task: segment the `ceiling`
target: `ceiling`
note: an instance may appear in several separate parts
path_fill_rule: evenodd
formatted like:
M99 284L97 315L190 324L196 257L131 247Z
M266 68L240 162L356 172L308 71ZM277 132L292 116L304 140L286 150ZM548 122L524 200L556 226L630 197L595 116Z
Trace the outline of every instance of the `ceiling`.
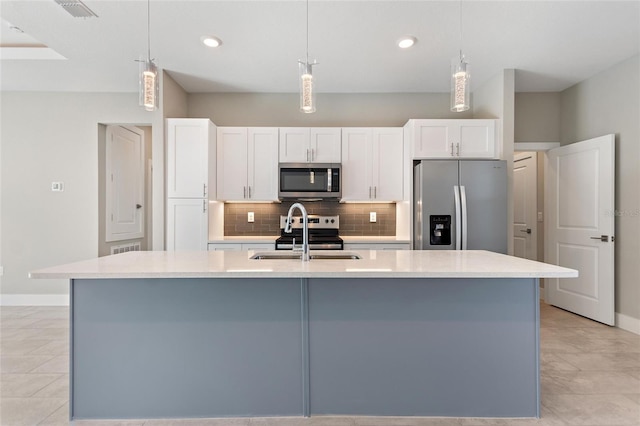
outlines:
M318 92L335 93L449 92L450 63L461 47L471 65L473 89L506 68L516 69L516 91L560 91L638 53L640 49L640 0L626 1L526 1L522 0L500 1L433 1L309 0L309 56L320 63L314 69ZM215 0L173 1L150 0L151 56L188 92L249 92L292 93L298 91L297 60L305 57L306 31L306 2L302 0L219 1ZM138 64L134 61L147 52L147 2L139 0L85 0L85 4L97 14L97 18L74 18L53 0L1 0L0 5L2 24L0 58L0 90L110 92L136 92L138 83ZM62 56L48 59L10 59L18 49L34 52L47 48ZM414 47L404 50L397 48L397 39L407 33L419 39ZM207 48L199 41L202 35L215 35L223 41L218 49ZM9 26L18 26L24 33L9 30ZM462 42L460 35L460 15L462 19Z

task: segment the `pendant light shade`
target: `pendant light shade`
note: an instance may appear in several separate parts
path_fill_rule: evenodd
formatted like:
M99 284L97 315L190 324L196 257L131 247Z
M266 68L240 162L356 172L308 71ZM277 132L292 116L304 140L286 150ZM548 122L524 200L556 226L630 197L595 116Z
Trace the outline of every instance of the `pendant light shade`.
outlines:
M299 61L300 85L300 111L306 113L311 113L316 112L314 90L314 83L312 71L312 68L315 63L309 63L305 61Z
M144 107L146 111L153 111L157 109L157 103L159 92L159 88L157 74L157 68L153 60L149 59L145 60L140 60L139 85L139 104Z
M147 0L147 53L146 58L142 58L138 61L140 65L139 70L139 105L144 107L148 111L153 111L157 109L158 105L159 88L158 73L157 67L150 55L150 0Z
M455 58L452 61L451 74L451 111L457 112L461 112L469 110L470 106L470 68L461 51L460 56Z
M318 63L314 60L310 62L308 50L309 41L309 23L308 0L306 2L306 56L305 60L299 60L299 80L300 102L300 111L304 113L313 113L316 111L315 100L315 92L313 72L312 67Z

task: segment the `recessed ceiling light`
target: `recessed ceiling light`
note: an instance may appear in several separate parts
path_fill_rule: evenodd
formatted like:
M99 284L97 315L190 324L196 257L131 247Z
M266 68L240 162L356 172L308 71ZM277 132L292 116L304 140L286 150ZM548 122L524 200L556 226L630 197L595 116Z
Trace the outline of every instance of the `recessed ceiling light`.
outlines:
M403 49L409 48L413 46L417 41L416 37L410 36L404 36L398 40L398 46Z
M219 47L222 43L222 41L218 38L214 36L202 36L201 39L202 43L209 47Z

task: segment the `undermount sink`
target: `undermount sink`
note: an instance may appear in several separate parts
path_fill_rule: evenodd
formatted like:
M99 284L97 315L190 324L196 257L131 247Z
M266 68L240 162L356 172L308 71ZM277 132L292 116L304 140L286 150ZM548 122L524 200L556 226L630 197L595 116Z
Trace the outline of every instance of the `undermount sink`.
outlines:
M310 260L356 260L362 258L357 253L349 252L342 253L310 253ZM282 253L266 252L259 252L250 257L250 259L255 260L270 260L285 259L292 260L290 259L301 260L301 253L296 253L286 252Z

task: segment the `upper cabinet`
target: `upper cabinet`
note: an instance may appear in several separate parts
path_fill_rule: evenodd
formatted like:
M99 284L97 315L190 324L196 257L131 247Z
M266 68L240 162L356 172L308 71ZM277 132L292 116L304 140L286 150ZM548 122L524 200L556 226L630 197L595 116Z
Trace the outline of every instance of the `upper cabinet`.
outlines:
M279 162L284 163L341 163L341 128L311 128L293 127L291 128L280 128L279 141Z
M342 133L342 201L364 201L375 202L398 201L403 199L403 128L343 128Z
M277 174L278 166L278 128L219 127L217 134L217 199L227 201L278 201L278 178Z
M455 119L447 120L424 120L410 120L408 124L413 132L413 146L412 155L413 159L438 158L499 158L495 134L496 134L496 120Z
M214 191L211 198L215 198L215 187L210 188L212 182L215 185L215 179L209 177L209 169L208 165L211 160L215 161L215 151L216 135L215 126L209 119L167 119L167 198L206 198L209 194L209 190Z

